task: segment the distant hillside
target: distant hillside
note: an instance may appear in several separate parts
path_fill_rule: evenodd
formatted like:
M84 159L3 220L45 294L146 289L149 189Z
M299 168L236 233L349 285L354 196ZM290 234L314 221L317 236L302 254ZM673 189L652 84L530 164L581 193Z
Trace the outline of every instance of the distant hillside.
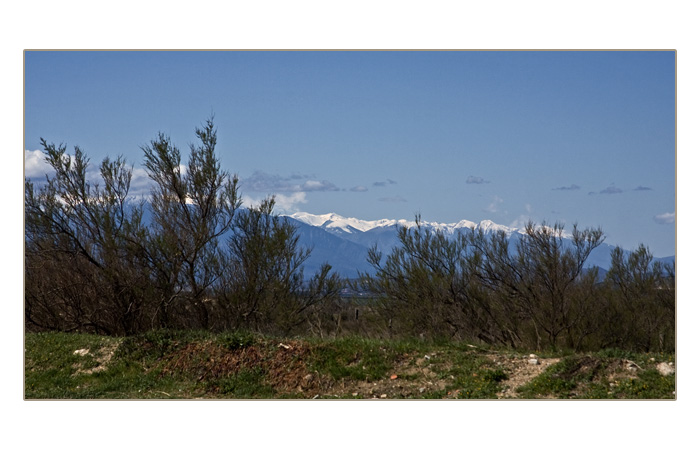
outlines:
M290 216L282 216L297 227L301 245L313 250L304 267L305 277L309 278L326 262L332 265L333 269L344 277L356 279L358 272L369 272L373 270L366 260L368 250L375 245L385 255L398 245L397 227L406 226L410 227L415 226L415 221L385 219L370 221L348 218L336 214L316 215L305 213L297 213ZM433 230L440 230L450 237L467 232L473 227L479 227L487 232L504 231L510 236L511 248L515 250L515 245L522 234L522 230L497 224L487 220L477 223L464 220L453 224L446 224L427 222L422 225ZM598 267L606 271L610 268L610 253L616 247L605 242L592 252L587 262L587 267ZM674 261L675 255L654 259L666 263ZM228 232L219 241L220 245L225 245L232 233ZM143 220L150 221L147 207Z
M358 271L370 271L371 267L366 261L367 251L375 244L382 253L387 254L400 243L397 237L397 227L406 226L415 226L415 221L382 219L375 221L367 221L345 217L335 214L316 215L305 213L297 213L285 218L298 226L301 245L313 248L311 256L306 265L308 276L325 261L329 262L338 273L345 277L354 278ZM511 249L515 249L523 231L519 229L496 224L490 221L476 223L464 220L453 224L445 224L428 222L422 225L429 229L439 230L449 236L453 236L467 232L473 227L481 228L487 233L503 231L510 235ZM601 275L610 269L611 253L615 246L604 242L592 252L587 261L586 267L599 267ZM675 255L654 259L665 263L675 262Z

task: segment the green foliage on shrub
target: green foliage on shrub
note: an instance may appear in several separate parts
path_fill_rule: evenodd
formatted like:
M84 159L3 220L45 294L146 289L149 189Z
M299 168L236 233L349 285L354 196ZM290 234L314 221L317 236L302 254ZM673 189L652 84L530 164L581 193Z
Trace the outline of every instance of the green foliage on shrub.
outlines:
M221 333L216 336L216 341L227 349L232 350L249 347L259 341L253 333L246 331L229 331Z
M59 330L126 336L164 328L222 330L245 328L279 335L320 332L326 327L345 282L326 264L305 283L302 266L311 251L299 245L296 227L274 213L274 197L266 199L258 206L242 210L237 177L222 169L216 152L217 132L211 118L200 128L196 128L197 143L190 145L189 158L183 159L180 149L161 133L143 148L145 169L154 184L148 201L134 199L130 187L133 170L120 155L116 160L103 159L98 182L89 178L90 159L78 146L70 156L65 145L51 144L42 139L46 160L54 172L41 187L25 179L25 253L26 257L25 322L30 331ZM232 238L223 243L225 234Z

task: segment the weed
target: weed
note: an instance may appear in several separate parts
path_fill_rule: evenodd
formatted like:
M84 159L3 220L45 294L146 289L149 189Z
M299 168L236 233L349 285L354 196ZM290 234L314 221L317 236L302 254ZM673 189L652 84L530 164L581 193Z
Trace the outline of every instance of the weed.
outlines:
M222 333L216 336L216 342L230 350L234 350L249 347L255 344L257 340L254 334L246 331L233 331Z
M354 337L327 340L313 339L286 341L288 345L280 346L279 341L249 333L233 332L214 334L202 331L177 331L161 330L127 338L116 338L85 334L59 333L28 333L25 337L25 399L145 399L210 398L292 398L357 399L373 397L372 391L356 389L365 382L378 383L375 392L387 393L389 398L427 398L495 399L502 390L509 373L492 361L494 350L487 352L472 345L457 343L437 344L430 341L369 339ZM673 399L675 395L675 376L662 376L655 367L661 362L675 362L675 354L639 354L610 350L591 354L574 354L566 356L516 391L521 398ZM503 350L501 357L513 359L512 350Z
M602 358L609 358L630 359L634 359L635 355L631 351L623 350L615 348L607 348L609 349L604 349L597 352L596 355Z
M465 399L479 399L496 398L497 393L502 390L500 383L508 378L507 374L501 369L484 369L473 373L471 377L467 378L466 382L462 384L459 390L458 398Z
M580 372L584 362L575 357L570 358L564 358L558 363L549 367L541 374L525 385L517 389L522 398L540 398L544 397L569 398L571 392L575 389L577 385L576 381L584 379L587 375L586 371Z
M265 383L265 372L260 368L254 369L243 369L229 377L219 380L214 383L224 397L240 398L273 398L275 394L274 388Z
M504 381L508 379L508 375L501 369L494 370L488 370L484 373L483 377L484 381L489 382L500 383L498 382Z
M393 348L385 346L379 341L357 338L344 338L326 342L321 342L312 349L311 369L330 375L334 379L350 378L354 380L369 381L385 378L393 365L392 363L397 354Z
M638 377L623 379L608 384L607 386L601 383L588 385L579 397L586 398L606 398L629 399L671 399L675 398L675 379L671 376L663 376L657 371L652 369L639 372Z

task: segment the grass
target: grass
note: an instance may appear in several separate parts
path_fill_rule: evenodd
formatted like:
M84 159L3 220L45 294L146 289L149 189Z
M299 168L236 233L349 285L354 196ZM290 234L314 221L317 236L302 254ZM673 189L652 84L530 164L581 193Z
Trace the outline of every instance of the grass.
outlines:
M337 381L346 378L354 380L370 382L390 376L389 373L409 345L405 342L368 339L356 337L351 337L327 341L314 340L311 362L311 369L328 375Z
M54 333L28 333L25 337L25 399L186 399L197 398L220 399L352 399L386 398L401 399L495 399L503 395L514 374L515 363L522 365L526 354L504 349L481 348L465 343L435 343L418 340L383 340L352 337L327 340L313 339L281 340L249 333L233 332L214 334L205 332L160 330L126 338L105 337L86 334ZM592 354L558 354L559 361L517 388L517 398L671 399L675 397L675 376L662 376L655 368L658 362L675 362L675 355L643 354L608 350ZM627 369L628 362L634 362L634 373Z
M219 389L219 393L224 397L239 398L247 398L251 399L258 398L274 398L274 389L265 382L265 372L258 367L253 369L244 369L233 375L221 380L216 383Z
M617 350L605 350L595 354L587 355L573 355L550 367L542 374L517 390L522 398L554 398L567 399L572 398L595 399L675 399L675 376L662 376L655 366L659 362L675 363L675 355L653 354L640 354Z
M49 333L27 333L25 337L25 399L126 399L191 398L201 394L199 387L191 380L159 376L158 372L148 369L157 363L159 356L167 353L172 344L161 336L159 341L154 341L155 334L146 335L138 339L103 337L87 334ZM100 367L101 350L108 351L115 349L114 354L103 370L89 371ZM74 352L85 349L89 352L83 356ZM143 346L149 342L153 347Z

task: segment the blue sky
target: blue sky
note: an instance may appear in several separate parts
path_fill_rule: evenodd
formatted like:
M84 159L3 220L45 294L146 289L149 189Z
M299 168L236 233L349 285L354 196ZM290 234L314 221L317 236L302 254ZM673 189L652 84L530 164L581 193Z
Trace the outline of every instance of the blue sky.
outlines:
M124 155L136 168L135 190L148 191L140 167L144 158L140 149L162 130L185 152L195 138L193 130L213 112L219 135L218 147L223 167L241 178L241 193L247 202L254 202L269 194L276 194L280 212L334 213L363 219L410 218L419 212L425 220L444 222L492 220L503 225L521 226L527 219L604 228L608 243L631 249L644 242L657 257L675 254L675 52L25 52L25 167L28 175L36 176L42 168L33 151L40 148L39 139L83 148L96 164L105 156Z

